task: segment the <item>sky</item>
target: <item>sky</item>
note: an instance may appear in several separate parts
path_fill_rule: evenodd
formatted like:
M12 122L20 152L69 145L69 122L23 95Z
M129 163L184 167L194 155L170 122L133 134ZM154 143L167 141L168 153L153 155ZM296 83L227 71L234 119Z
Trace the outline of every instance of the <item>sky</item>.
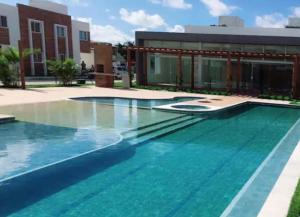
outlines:
M300 0L52 0L69 6L69 13L74 19L89 22L91 26L91 39L95 41L109 42L114 44L119 42L134 41L134 32L138 30L149 31L159 31L180 32L184 31L184 25L210 25L218 23L218 16L227 15L240 16L245 22L246 26L252 27L256 26L261 27L272 27L279 28L286 25L289 17L293 16L300 17ZM28 4L28 0L0 0L0 2L14 5L17 3Z

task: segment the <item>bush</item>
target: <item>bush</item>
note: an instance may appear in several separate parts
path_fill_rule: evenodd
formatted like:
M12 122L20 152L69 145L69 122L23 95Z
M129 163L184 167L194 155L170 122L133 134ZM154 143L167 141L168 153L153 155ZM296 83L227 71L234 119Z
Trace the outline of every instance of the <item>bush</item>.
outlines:
M299 217L300 215L300 183L299 181L297 189L295 193L290 206L289 211L288 217Z
M48 62L48 68L50 72L51 73L59 79L63 86L67 86L72 85L72 82L75 78L79 71L79 67L75 62L73 59L67 59L64 61L57 60L49 61Z
M19 60L18 53L12 48L7 48L7 49L3 51L1 48L0 53L0 80L5 87L8 87L17 86L18 76L18 67L16 66Z

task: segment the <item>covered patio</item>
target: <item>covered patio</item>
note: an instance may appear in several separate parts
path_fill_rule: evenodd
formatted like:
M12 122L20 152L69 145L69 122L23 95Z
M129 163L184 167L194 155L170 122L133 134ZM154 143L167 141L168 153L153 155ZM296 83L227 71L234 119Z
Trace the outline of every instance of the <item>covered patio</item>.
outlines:
M191 64L190 71L190 84L189 88L195 89L195 58L200 56L202 57L219 58L226 61L226 90L229 92L240 91L242 83L242 75L243 71L242 66L242 62L245 60L258 61L257 65L261 66L258 81L258 85L262 87L267 84L281 86L280 83L283 82L287 83L293 98L300 98L300 75L299 66L300 56L297 54L264 53L250 52L224 51L202 50L170 49L172 48L158 48L134 46L127 48L128 73L131 74L133 62L131 58L133 52L137 53L137 64L142 64L137 71L138 83L142 85L152 85L148 82L147 69L147 56L151 54L159 54L176 56L177 60L176 71L176 88L183 89L183 78L184 74L183 69L183 58L190 57ZM291 73L290 75L282 75L286 81L282 81L282 77L275 78L274 74L271 74L273 70L264 63L270 61L279 63L283 62L290 65ZM260 63L261 59L265 62Z

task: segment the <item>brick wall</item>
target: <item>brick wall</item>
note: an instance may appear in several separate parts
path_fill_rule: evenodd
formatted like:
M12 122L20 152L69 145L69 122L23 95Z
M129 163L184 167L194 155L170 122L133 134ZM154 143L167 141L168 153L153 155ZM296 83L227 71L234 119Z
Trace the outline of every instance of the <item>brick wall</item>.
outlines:
M80 52L83 53L90 53L91 51L91 42L89 41L80 41Z
M104 67L104 73L108 74L112 74L113 73L112 68L112 46L111 44L99 43L91 43L91 47L94 48L95 64L95 69L97 69L97 65L103 65Z
M9 45L10 43L9 34L9 30L8 28L0 27L0 44Z
M21 42L23 49L30 47L29 42L29 36L28 19L33 19L45 22L44 23L45 36L46 52L46 56L47 60L56 58L55 49L55 38L54 25L57 24L67 26L68 30L68 40L69 54L71 58L73 56L72 37L72 32L71 17L67 15L61 14L32 7L25 5L19 4L17 5L19 13L20 25ZM26 74L30 74L31 67L30 66L30 61L26 61L25 66Z

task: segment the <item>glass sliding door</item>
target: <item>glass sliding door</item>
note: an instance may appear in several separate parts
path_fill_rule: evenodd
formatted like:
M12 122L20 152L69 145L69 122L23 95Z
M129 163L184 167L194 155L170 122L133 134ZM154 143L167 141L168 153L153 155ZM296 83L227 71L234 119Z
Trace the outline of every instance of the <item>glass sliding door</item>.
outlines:
M147 63L148 68L147 69L148 83L152 84L169 85L176 85L177 71L177 59L179 59L175 56L172 56L160 54L152 54L148 55L148 65Z
M201 84L201 88L222 89L226 88L226 65L227 65L226 61L222 60L208 59L203 59L202 62Z

